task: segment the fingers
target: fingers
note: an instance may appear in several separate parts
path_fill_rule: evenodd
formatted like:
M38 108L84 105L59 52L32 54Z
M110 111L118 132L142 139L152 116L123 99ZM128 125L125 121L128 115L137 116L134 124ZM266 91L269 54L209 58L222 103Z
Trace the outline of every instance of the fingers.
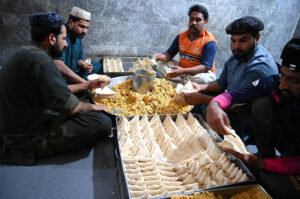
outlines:
M250 162L251 156L249 155L244 155L244 161L246 162Z
M224 115L224 126L226 126L230 128L232 128L230 124L230 121L227 115Z
M102 110L107 111L108 111L108 107L104 106L102 106Z
M85 71L90 73L91 71L92 73L93 65L91 64L84 64L83 68Z
M108 107L106 106L93 104L93 111L108 111Z
M166 78L172 78L176 77L176 74L173 72L168 72L170 73L166 73Z
M223 150L226 152L230 153L242 160L244 160L244 155L235 151L228 149L224 148Z
M163 59L163 54L157 53L152 56L155 60L160 61Z
M192 82L193 87L196 92L198 92L200 89L198 84L194 82Z

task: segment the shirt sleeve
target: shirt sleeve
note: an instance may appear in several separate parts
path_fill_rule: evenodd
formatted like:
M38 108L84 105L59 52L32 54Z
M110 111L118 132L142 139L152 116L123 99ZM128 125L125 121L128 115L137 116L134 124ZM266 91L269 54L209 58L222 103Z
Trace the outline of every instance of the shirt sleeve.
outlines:
M39 85L37 91L42 100L41 101L45 109L50 109L56 112L62 113L66 112L70 113L77 105L79 102L75 98L69 89L67 85L65 80L50 57L46 55L42 57L35 57L42 60L34 68L35 80L37 85Z
M211 41L207 43L206 43L203 48L202 51L200 63L210 70L212 69L217 49L217 46L215 41Z
M171 45L167 51L167 52L170 56L172 58L178 53L179 49L179 34L174 40Z
M225 90L227 86L227 71L226 62L225 65L218 79L216 80L217 82L223 90Z
M224 110L230 108L233 104L238 103L248 103L252 102L256 99L264 96L271 95L272 95L273 91L277 89L279 84L279 76L275 75L271 76L270 76L255 80L250 84L249 85L236 90L230 91L225 92L215 97L212 101L215 101L219 103L220 107Z
M267 76L263 73L263 72L255 70L247 72L247 74L243 75L242 79L241 77L240 88L247 87L253 83L251 82L257 81L255 80L261 79Z
M71 112L76 108L80 101L79 100L76 96L71 93L70 97L68 99L65 104L63 109L64 109L65 112L69 113Z
M300 156L285 156L287 157L269 158L264 159L267 171L276 173L285 174L300 174Z

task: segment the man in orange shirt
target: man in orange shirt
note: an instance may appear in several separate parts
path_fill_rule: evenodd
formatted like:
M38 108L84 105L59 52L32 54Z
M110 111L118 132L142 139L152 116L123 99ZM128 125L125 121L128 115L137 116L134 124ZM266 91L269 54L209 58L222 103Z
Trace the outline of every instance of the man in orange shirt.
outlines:
M215 67L214 60L217 49L217 42L214 36L204 28L208 21L209 15L207 9L203 6L199 5L195 5L190 8L188 13L189 17L189 23L188 25L189 29L182 33L177 36L167 51L163 54L159 53L154 54L152 57L158 61L168 62L172 60L175 55L179 52L180 57L179 66L170 66L173 70L167 73L166 78L172 78L184 75L192 75L191 80L198 83L208 83L214 81L216 78L214 71L215 71Z

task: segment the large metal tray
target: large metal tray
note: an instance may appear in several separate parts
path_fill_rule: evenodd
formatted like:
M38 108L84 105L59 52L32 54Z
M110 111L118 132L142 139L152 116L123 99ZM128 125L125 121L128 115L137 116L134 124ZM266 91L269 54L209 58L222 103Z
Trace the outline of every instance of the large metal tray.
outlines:
M105 59L112 59L112 58L116 59L116 58L121 60L123 65L124 72L107 72L103 71L104 74L110 77L126 76L134 74L128 70L133 67L133 63L138 59L142 59L146 57L147 56L139 57L121 57L105 56L107 57L103 57L103 60L102 58L101 63L104 64L104 60ZM104 65L103 64L103 69L104 67Z
M226 153L230 160L236 164L240 169L247 174L249 180L245 182L234 183L216 187L205 189L200 189L192 191L185 192L179 194L167 195L160 197L155 197L155 199L167 199L174 195L183 195L192 194L196 192L207 191L211 191L216 192L222 194L229 194L233 193L232 195L249 189L256 185L257 185L257 181L253 175L241 160L237 158L231 154L226 152ZM123 188L125 197L131 199L128 183L125 172L125 167L123 161L122 155L120 151L120 147L118 135L119 130L118 125L120 117L116 117L116 126L117 130L114 132L115 146L116 144L115 152L117 159L117 165L119 172L119 177L120 177L119 181L120 185L119 186ZM211 129L207 123L203 120L201 116L197 114L192 114L207 131L212 138L215 143L222 141L221 137L217 133ZM161 121L164 121L167 115L159 115ZM169 114L174 121L178 114ZM134 116L125 117L130 121ZM148 115L148 121L154 116L152 115ZM182 115L187 119L188 113ZM139 115L140 119L143 117Z

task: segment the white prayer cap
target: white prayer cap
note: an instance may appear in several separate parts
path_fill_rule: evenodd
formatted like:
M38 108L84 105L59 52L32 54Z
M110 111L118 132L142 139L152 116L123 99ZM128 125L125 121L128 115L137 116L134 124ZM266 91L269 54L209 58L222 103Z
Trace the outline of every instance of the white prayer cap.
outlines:
M77 7L73 7L70 15L71 15L78 18L85 20L90 21L91 15L91 13L87 11Z

